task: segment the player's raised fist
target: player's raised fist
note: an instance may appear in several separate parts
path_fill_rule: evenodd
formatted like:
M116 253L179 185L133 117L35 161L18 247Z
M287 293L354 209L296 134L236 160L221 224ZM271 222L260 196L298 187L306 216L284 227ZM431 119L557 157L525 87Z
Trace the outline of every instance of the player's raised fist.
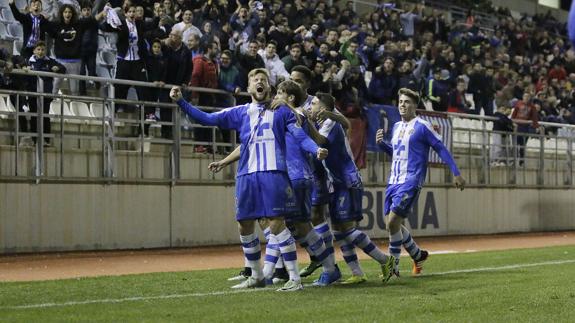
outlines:
M318 148L317 153L317 159L319 160L323 160L327 158L328 154L328 150L324 148Z
M171 97L173 101L176 101L182 98L182 96L181 89L178 87L172 87L172 88L170 92L170 99Z

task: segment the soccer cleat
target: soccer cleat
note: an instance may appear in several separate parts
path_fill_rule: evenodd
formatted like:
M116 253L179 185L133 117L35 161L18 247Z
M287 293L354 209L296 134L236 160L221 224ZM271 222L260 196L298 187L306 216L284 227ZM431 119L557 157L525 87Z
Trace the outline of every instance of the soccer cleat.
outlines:
M244 268L244 269L240 271L238 275L233 277L228 278L228 281L238 281L247 279L250 275L251 277L251 268L247 267Z
M302 285L301 281L289 280L284 286L276 290L278 291L285 292L289 292L301 290L303 289L303 285Z
M340 271L338 267L336 267L336 270L332 272L325 272L325 271L321 273L319 279L315 280L312 285L314 286L323 287L327 286L331 284L340 280L342 276Z
M386 283L391 277L392 276L395 263L395 257L391 255L387 257L387 261L383 264L381 266L382 273L380 277L381 278L383 283Z
M414 260L413 265L412 271L412 275L416 276L420 274L423 268L423 264L427 259L429 255L428 251L424 250L421 250L420 256L418 260Z
M364 275L353 275L344 281L343 280L342 284L347 285L358 284L363 283L367 281L367 277L364 273Z
M312 261L309 265L300 271L300 275L302 278L307 277L313 274L316 270L322 266L320 262Z
M276 268L272 277L273 284L285 283L290 280L287 270L284 268Z
M243 282L238 284L231 287L233 289L241 289L254 288L265 287L266 285L265 281L264 279L258 280L250 276Z

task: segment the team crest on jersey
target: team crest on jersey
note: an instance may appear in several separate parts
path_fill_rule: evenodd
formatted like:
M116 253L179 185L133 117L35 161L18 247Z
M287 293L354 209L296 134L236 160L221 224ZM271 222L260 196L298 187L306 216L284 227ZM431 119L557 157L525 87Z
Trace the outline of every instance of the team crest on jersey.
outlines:
M414 133L414 128L411 128L408 133L410 136Z
M405 134L405 130L403 129L402 129L399 134L399 137L402 138L403 138L404 134Z

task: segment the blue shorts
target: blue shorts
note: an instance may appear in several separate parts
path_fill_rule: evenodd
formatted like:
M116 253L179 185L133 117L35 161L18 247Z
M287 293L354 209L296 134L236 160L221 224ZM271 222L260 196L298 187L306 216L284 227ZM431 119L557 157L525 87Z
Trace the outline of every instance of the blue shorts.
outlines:
M253 172L236 178L236 220L250 220L271 217L285 216L296 211L295 197L287 173L278 171Z
M404 218L408 216L414 204L417 203L418 197L421 190L421 186L407 183L402 184L391 184L387 186L386 191L384 206L384 215L388 215L392 211L396 214Z
M340 223L356 221L360 221L363 219L362 210L363 187L360 185L356 187L348 188L344 186L338 186L334 185L334 192L330 194L329 212L332 223Z
M313 176L313 182L311 196L311 205L316 206L328 204L330 199L330 194L328 184L328 178L321 176Z
M308 179L298 179L291 182L294 193L296 206L296 212L290 214L285 217L286 222L290 223L297 222L307 222L311 221L311 202L312 180Z

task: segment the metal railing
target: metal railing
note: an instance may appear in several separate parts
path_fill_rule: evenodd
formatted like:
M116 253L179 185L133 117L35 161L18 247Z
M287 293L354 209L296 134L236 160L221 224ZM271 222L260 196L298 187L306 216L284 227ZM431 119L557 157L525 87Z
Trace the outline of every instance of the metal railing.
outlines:
M175 104L115 99L111 96L93 97L61 95L5 90L0 90L0 95L13 95L16 111L0 113L0 152L0 179L7 181L13 180L34 181L79 181L116 182L125 181L142 183L147 182L168 182L173 185L191 181L196 183L211 180L230 182L235 175L233 169L222 175L214 175L207 171L207 162L222 158L238 144L233 131L228 142L216 141L217 127L203 127L211 130L212 142L198 142L192 138L192 132L183 128L185 121ZM505 133L492 130L493 117L448 113L452 123L452 137L451 150L463 174L471 185L482 186L500 186L573 187L573 139L575 135L575 126L540 122L543 126L560 128L557 134L539 134ZM173 109L173 122L161 121L155 124L174 128L172 138L147 138L141 129L154 123L145 120L144 109L147 105ZM369 160L365 184L384 185L389 173L389 158L382 154L368 153ZM20 101L27 96L31 98L46 97L57 99L59 111L45 115L41 106L36 113L19 111ZM78 116L65 114L65 102L71 101L97 103L98 116ZM43 133L42 122L38 122L38 131L34 133L20 131L20 117L50 118L55 130L51 134ZM427 182L434 185L449 185L451 180L448 170L444 167L431 166ZM113 84L124 84L158 88L157 84L70 75L66 77L106 82L111 89L107 93L113 94ZM67 167L73 167L75 155L91 155L85 159L87 171L82 176L69 171ZM32 137L41 143L44 138L52 139L52 147L47 148L40 144L23 148L19 145L22 137ZM117 114L113 109L116 103L139 105L139 110L130 114ZM212 147L211 154L193 154L193 147L200 144ZM521 137L528 137L523 158L519 157L517 141ZM500 147L507 154L502 158L494 159L490 151ZM17 72L21 74L45 76L63 76L59 74L37 72ZM220 94L229 94L223 91L198 88L194 90ZM143 149L146 144L166 149L158 151ZM162 175L149 175L161 167L168 169ZM494 138L505 138L501 143L495 142ZM26 167L33 164L33 171L27 171ZM219 108L204 107L210 112ZM200 126L192 123L192 131ZM90 160L96 153L98 157L96 161Z

